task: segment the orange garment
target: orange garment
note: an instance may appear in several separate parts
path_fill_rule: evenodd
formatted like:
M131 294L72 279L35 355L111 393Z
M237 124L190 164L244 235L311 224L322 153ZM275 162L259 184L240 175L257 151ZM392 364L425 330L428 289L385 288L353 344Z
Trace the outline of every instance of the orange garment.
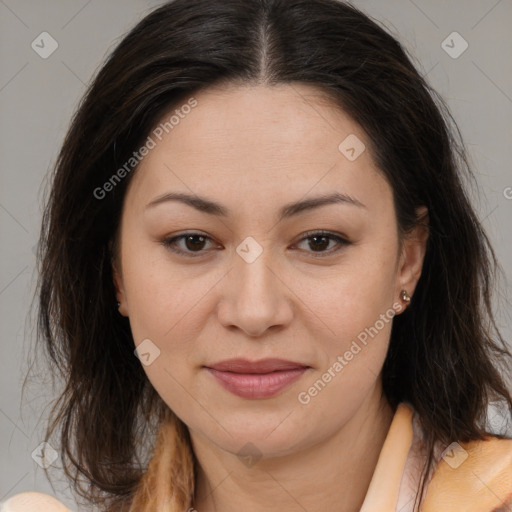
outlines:
M500 439L488 435L485 441L472 441L468 443L453 443L447 447L437 446L433 453L439 461L428 484L421 512L512 512L512 439ZM398 407L381 451L367 494L360 512L413 512L414 497L420 480L423 459L421 451L422 432L421 427L412 407L408 404L402 402Z
M512 512L512 439L499 439L489 435L485 441L473 441L444 448L438 445L436 457L443 454L428 485L421 512ZM397 409L384 443L362 507L360 512L413 512L413 505L423 461L422 452L422 430L418 419L409 403L401 403ZM71 512L61 502L46 494L31 492L22 492L5 501L0 512Z

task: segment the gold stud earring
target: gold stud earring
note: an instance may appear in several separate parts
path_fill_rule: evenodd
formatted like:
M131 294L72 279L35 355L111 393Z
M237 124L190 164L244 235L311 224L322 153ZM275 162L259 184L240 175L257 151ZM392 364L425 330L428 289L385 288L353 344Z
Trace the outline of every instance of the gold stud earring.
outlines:
M401 290L400 295L401 300L407 304L408 306L409 302L410 304L411 298L407 292L406 290Z

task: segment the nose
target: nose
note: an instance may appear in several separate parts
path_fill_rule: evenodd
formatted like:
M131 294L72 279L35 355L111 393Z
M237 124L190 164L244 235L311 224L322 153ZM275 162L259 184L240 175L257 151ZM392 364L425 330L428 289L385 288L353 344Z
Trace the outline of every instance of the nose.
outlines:
M278 266L272 263L267 256L268 251L264 251L256 260L249 263L235 254L234 267L223 281L222 296L217 307L218 321L227 328L238 328L251 337L259 337L271 328L275 329L282 328L289 324L293 317L293 304L291 299L293 294L283 276L279 274Z

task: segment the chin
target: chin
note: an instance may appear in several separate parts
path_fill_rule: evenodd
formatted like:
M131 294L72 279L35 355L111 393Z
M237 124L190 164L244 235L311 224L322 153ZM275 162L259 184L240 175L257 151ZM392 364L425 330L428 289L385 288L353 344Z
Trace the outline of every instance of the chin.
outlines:
M290 412L290 407L278 412L267 413L267 419L263 418L262 413L254 414L237 414L228 421L227 417L222 418L216 418L222 426L215 424L214 431L208 431L201 429L203 436L210 438L212 442L226 451L237 454L241 451L253 450L261 456L267 458L283 456L290 454L313 443L314 432L318 435L319 431L311 422L307 425L297 421Z

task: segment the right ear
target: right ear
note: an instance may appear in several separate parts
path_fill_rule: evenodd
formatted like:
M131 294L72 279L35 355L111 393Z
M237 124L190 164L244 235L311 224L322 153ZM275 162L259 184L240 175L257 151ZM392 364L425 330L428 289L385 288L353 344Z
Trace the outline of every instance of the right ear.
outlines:
M128 313L126 297L122 272L120 268L121 267L118 255L113 246L113 244L109 244L109 248L111 256L112 273L113 277L113 282L115 290L117 302L119 303L118 309L120 314L127 317Z

